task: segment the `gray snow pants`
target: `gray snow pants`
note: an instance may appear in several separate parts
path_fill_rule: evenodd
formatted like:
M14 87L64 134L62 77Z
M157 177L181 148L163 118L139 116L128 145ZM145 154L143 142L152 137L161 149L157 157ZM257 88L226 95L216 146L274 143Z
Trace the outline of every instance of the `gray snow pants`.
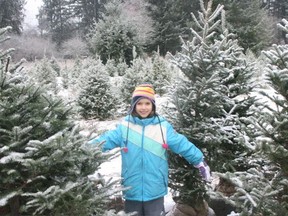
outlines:
M125 200L124 207L125 213L130 213L134 212L136 213L131 215L135 216L163 216L165 215L164 204L164 197L162 197L154 200L143 202L144 201L139 201Z

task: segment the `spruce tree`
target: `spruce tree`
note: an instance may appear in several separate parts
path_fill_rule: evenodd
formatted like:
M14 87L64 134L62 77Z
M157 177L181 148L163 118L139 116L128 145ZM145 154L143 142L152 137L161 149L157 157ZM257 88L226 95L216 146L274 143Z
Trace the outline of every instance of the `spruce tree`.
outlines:
M181 41L178 36L180 35L187 40L189 36L189 28L191 24L191 12L195 12L199 9L199 5L197 1L184 0L180 1L168 0L163 1L153 0L144 0L148 2L146 7L149 15L153 20L153 26L154 30L150 40L148 41L147 48L150 52L159 50L160 55L164 56L169 52L174 54L181 49Z
M24 10L25 0L16 0L12 1L6 0L1 0L0 3L0 28L6 28L4 27L9 26L13 27L9 30L13 32L13 33L20 34L22 33L22 26L24 18Z
M238 46L237 42L225 26L225 14L222 6L218 5L216 9L212 12L212 0L205 5L202 0L200 1L201 9L198 20L195 15L192 15L197 28L191 29L192 39L188 41L183 40L182 51L171 57L173 62L178 66L183 74L179 77L179 81L174 84L173 98L172 102L175 106L174 109L170 106L169 112L175 114L169 118L174 123L176 130L187 136L194 144L203 150L206 160L213 171L225 172L226 171L245 170L248 165L248 157L253 147L253 140L249 140L243 128L247 127L246 120L250 115L249 108L253 103L254 99L249 94L253 87L251 81L251 77L253 73L253 66L247 63L243 55L242 49ZM182 157L170 156L172 171L170 175L171 182L170 187L180 193L176 198L181 202L189 204L194 203L193 206L203 205L203 199L205 196L205 189L198 177L197 170L193 169Z
M94 60L94 63L92 64L81 74L82 80L81 90L78 97L77 101L80 108L79 112L81 116L85 119L97 118L100 120L104 120L114 116L117 105L117 99L112 95L109 76L106 71L105 67L100 60Z
M45 25L46 31L52 39L52 41L56 43L58 48L60 48L65 40L70 39L73 34L67 34L67 32L70 32L74 30L76 25L76 21L74 17L73 16L73 10L71 10L72 3L71 2L67 0L63 1L55 0L43 0L43 5L40 10L41 14L39 15L40 21L43 24L42 29Z
M154 89L158 95L162 96L163 95L167 92L166 87L171 80L172 74L171 67L168 66L171 64L167 59L166 59L160 56L159 50L158 52L153 52L153 54L151 58L152 64L152 71L147 74L151 83L153 84Z
M267 82L272 91L263 90L260 92L267 100L267 102L263 104L258 104L260 109L254 121L256 128L259 129L259 133L260 155L264 158L268 159L270 166L270 175L264 175L268 171L261 169L266 184L262 188L258 187L257 190L262 191L263 197L255 196L252 192L252 197L258 205L253 207L253 212L272 215L285 215L288 211L288 200L287 196L288 192L288 166L286 161L288 160L288 121L287 123L288 115L288 45L278 45L274 44L271 49L263 52L266 62L265 69ZM278 27L288 36L288 21L283 18L283 24L278 23Z
M259 92L262 100L254 104L256 112L251 120L254 126L255 136L257 136L257 147L254 154L253 160L249 161L254 166L244 172L239 172L220 174L221 178L226 180L227 185L230 185L232 193L228 194L218 188L218 195L225 199L225 201L236 207L237 211L240 215L269 215L273 216L280 215L286 215L288 210L288 201L287 197L288 189L288 180L287 175L288 171L288 167L286 162L288 158L287 135L287 120L288 114L287 109L288 105L287 84L288 66L287 62L288 58L288 45L275 45L271 48L263 52L265 78L263 89ZM278 26L288 34L288 21L283 20L284 25L279 24Z
M54 94L58 93L60 89L60 87L57 82L57 77L61 76L60 75L60 67L56 60L52 58L50 59L49 60L46 56L44 58L34 64L33 68L32 66L28 72L32 82L32 80L39 85L46 88L48 92L49 91Z
M135 47L138 53L142 53L143 45L140 40L139 33L135 25L127 20L124 20L123 17L122 3L118 1L110 1L105 7L106 12L103 16L103 19L96 23L95 22L95 27L91 29L89 36L87 39L90 50L92 54L98 54L105 65L109 59L114 59L117 63L124 61L129 66L133 58L133 47Z
M8 54L13 50L1 51L0 56L0 176L0 211L1 215L99 215L105 212L105 207L112 190L113 182L108 182L100 176L96 181L89 178L110 155L101 155L101 146L90 147L85 145L87 141L85 137L80 136L79 129L75 128L70 118L70 112L59 99L50 97L41 86L31 82L20 67L21 64L11 65ZM0 41L4 42L7 29L0 29Z
M275 35L275 23L272 18L268 11L268 7L263 7L263 1L255 0L229 1L231 0L214 0L215 5L219 4L223 4L227 13L226 18L227 16L228 29L235 34L238 40L239 45L244 48L244 52L250 50L259 55L262 50L270 46Z

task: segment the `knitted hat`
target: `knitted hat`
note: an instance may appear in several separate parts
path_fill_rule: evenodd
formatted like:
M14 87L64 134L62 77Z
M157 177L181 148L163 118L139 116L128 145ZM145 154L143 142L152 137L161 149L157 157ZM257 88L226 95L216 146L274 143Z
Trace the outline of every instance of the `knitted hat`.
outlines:
M154 110L155 112L155 92L152 85L150 84L142 84L138 86L137 86L134 91L132 95L132 99L130 113L133 111L136 104L140 99L144 98L148 99L152 102Z

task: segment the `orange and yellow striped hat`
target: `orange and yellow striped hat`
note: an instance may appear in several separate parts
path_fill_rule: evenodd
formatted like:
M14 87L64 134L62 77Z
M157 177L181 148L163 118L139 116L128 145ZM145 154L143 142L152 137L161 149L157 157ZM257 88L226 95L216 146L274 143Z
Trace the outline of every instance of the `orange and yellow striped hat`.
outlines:
M138 96L144 97L151 100L155 102L155 92L152 85L150 84L142 84L138 86L137 86L134 91L132 95L132 102L135 97L140 97Z
M153 104L155 110L155 92L152 85L150 84L142 84L138 86L137 85L132 95L132 96L131 110L132 112L136 104L141 98L145 98L150 99Z

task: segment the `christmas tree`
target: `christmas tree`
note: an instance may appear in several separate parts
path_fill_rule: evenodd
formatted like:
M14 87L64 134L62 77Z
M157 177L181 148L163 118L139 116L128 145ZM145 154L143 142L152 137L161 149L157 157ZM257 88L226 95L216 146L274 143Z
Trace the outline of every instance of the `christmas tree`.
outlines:
M222 179L225 179L226 183L231 187L230 195L218 188L218 194L228 203L236 207L240 215L246 215L250 216L257 215L287 215L288 209L288 201L287 197L288 191L288 165L287 167L288 152L287 139L288 97L287 93L288 87L287 83L288 73L288 45L274 45L271 49L263 52L264 56L264 71L266 75L264 88L259 92L263 99L255 104L256 111L250 122L254 125L255 136L257 136L257 147L255 150L254 156L249 163L254 166L245 171L239 171L231 173L219 174ZM283 20L284 25L279 24L279 27L288 33L288 22Z
M0 176L0 215L100 215L105 212L105 207L113 190L113 182L106 181L102 176L94 180L89 178L110 155L101 155L100 145L92 148L85 145L87 141L84 137L80 136L79 129L75 127L70 118L70 113L61 100L49 97L41 86L32 83L21 69L19 64L11 65L8 54L13 50L1 51L0 56ZM1 42L6 40L5 34L9 28L0 29Z
M213 171L226 171L245 170L248 165L248 157L254 147L253 140L248 139L245 130L241 130L249 125L245 124L250 115L249 107L253 104L254 100L249 94L253 88L251 80L253 73L253 65L250 65L245 59L241 47L238 46L233 34L229 33L225 25L225 12L222 5L218 5L214 12L212 9L212 1L209 1L205 6L202 0L200 2L201 9L198 20L195 15L192 15L197 28L191 29L192 35L192 39L188 41L183 41L182 51L172 57L172 62L178 66L183 74L180 75L178 80L172 88L174 108L170 106L169 112L175 114L169 118L174 123L176 130L185 135L197 146L203 150L206 160ZM181 202L195 206L203 206L203 199L205 196L205 188L198 177L197 170L193 169L184 159L178 156L170 156L172 171L170 177L171 180L170 187L178 192L176 198Z
M112 117L115 112L117 106L117 102L116 97L113 96L111 90L109 77L106 71L105 67L100 60L94 60L88 67L84 69L81 75L82 79L81 88L82 89L78 97L78 103L80 107L79 111L81 116L86 119L93 118L97 118L100 120L104 120Z

